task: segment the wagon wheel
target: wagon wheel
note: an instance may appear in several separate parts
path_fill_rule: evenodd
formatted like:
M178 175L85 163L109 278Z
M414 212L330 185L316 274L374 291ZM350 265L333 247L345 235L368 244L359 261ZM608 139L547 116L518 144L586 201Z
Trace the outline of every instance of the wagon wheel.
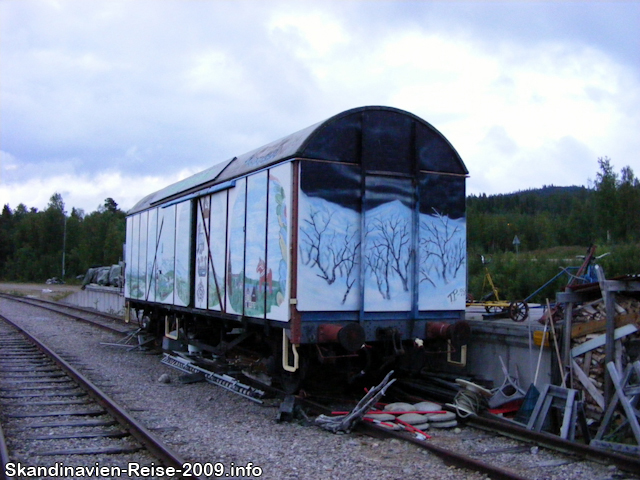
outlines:
M495 305L485 305L485 308L486 312L491 314L495 314L503 312L507 310L507 308L501 306Z
M516 322L522 322L528 317L529 307L527 303L523 301L515 301L510 303L509 310L509 315L512 320Z

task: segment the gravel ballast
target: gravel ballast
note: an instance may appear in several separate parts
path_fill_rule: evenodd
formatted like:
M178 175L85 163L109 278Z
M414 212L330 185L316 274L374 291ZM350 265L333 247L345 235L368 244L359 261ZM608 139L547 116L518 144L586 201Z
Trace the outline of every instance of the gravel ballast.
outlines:
M120 339L116 336L35 308L0 299L0 313L20 324L57 351L62 353L113 398L130 411L145 425L189 462L221 464L229 471L229 467L253 465L260 468L261 476L239 478L294 479L438 479L485 479L484 475L446 466L440 458L414 445L396 440L375 439L357 434L336 435L312 426L275 422L279 404L273 402L260 405L208 383L181 384L178 380L182 373L161 364L161 356L119 347L101 345L101 341L112 344ZM570 464L542 467L542 457L535 448L519 457L524 464L530 461L530 466L517 472L526 477L542 479L603 479L616 478L617 470L602 465L581 463L577 470ZM434 441L459 441L470 428L434 432ZM478 432L470 441L468 445L478 448ZM504 439L504 446L514 445L510 440ZM158 381L163 376L169 379L168 383Z

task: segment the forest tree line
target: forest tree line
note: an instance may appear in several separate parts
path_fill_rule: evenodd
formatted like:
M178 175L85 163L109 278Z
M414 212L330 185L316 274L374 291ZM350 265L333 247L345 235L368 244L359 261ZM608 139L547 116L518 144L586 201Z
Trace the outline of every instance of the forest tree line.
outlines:
M113 199L109 198L94 212L87 214L81 209L72 208L70 214L65 211L65 206L62 196L58 193L54 193L43 212L20 203L13 211L9 205L5 205L0 216L0 279L7 281L42 282L53 277L60 278L64 276L65 281L85 273L89 267L113 265L123 259L123 245L125 241L125 214Z
M631 273L640 273L640 182L630 167L624 167L618 174L608 157L598 159L599 169L590 187L557 187L551 186L508 194L467 196L467 242L469 290L477 298L484 294L482 286L486 266L505 298L522 299L567 267L581 263L575 255L583 254L592 243L598 246L597 255L608 254L599 260L608 277ZM0 279L7 281L40 281L64 275L66 281L84 273L89 267L110 265L122 260L125 237L125 214L111 197L94 212L86 214L80 209L73 208L67 214L62 196L55 192L43 212L20 204L13 210L6 204L0 216ZM541 294L550 295L568 279L563 277ZM487 266L481 263L481 256L492 261ZM520 245L513 245L517 235ZM63 249L65 253L64 268L62 260Z
M598 158L599 169L590 187L562 187L546 186L542 188L502 195L472 195L467 198L468 259L468 291L477 299L488 293L483 284L487 270L502 293L501 299L524 299L557 275L561 276L531 300L544 301L545 297L553 300L555 292L562 290L580 265L589 246L596 245L596 258L608 278L629 274L640 274L640 182L630 167L626 165L618 174L608 157ZM481 258L491 261L483 266ZM518 244L514 244L517 235Z
M640 241L640 184L631 167L624 167L619 175L615 171L608 157L598 159L600 168L592 187L562 187L546 186L542 188L503 195L477 196L472 195L467 198L467 218L469 235L468 240L471 247L489 253L513 250L513 238L518 234L521 252L562 246L597 244L616 244Z

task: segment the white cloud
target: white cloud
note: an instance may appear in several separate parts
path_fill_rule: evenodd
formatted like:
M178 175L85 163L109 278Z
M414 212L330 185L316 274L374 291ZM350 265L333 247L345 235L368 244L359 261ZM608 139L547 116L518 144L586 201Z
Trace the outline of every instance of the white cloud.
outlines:
M449 85L422 85L426 91L438 91L438 103L426 101L417 108L418 113L432 111L444 114L449 103L449 113L458 113L438 126L460 152L471 173L471 191L494 193L536 187L552 183L561 185L586 184L588 177L593 175L597 156L608 154L607 150L622 147L618 161L621 165L637 163L637 156L628 154L640 145L639 137L629 134L632 128L640 129L640 111L627 115L625 105L638 103L639 84L630 71L600 52L587 48L569 52L569 47L553 45L543 52L530 52L513 44L499 56L491 55L468 44L460 55L463 59L470 50L476 63L485 65L478 74L461 67L458 75L452 75ZM573 150L574 157L559 155L558 146L566 145L568 139L581 147ZM503 142L486 140L496 134L496 128L500 129ZM505 140L510 148L505 150Z
M144 197L171 184L195 174L196 170L187 168L181 170L170 176L149 175L125 176L120 172L108 171L98 173L94 175L67 173L30 179L24 182L9 184L1 184L0 193L0 207L9 204L13 210L21 203L25 204L28 208L34 207L43 210L48 205L50 197L55 193L61 193L68 212L73 207L82 209L87 213L97 210L99 206L103 205L106 198L113 198L122 210L128 210Z
M470 191L496 193L536 187L552 183L562 185L585 184L594 173L597 158L612 149L620 154L619 165L637 162L637 157L628 155L640 142L629 130L640 129L640 111L629 111L627 105L638 105L639 84L635 73L599 50L566 42L541 42L536 49L506 40L500 46L475 42L472 36L426 32L415 28L384 39L372 40L370 44L350 55L310 58L304 62L313 74L322 97L328 100L324 107L338 110L364 104L386 104L402 108L420 116L440 130L461 154L470 171Z
M470 171L469 192L499 193L549 184L579 184L594 176L598 156L608 155L618 168L628 164L639 173L640 79L638 64L625 63L638 49L624 52L615 40L597 33L610 32L612 19L628 24L608 6L600 27L597 4L573 9L561 2L488 6L443 2L319 2L123 1L0 2L2 82L2 181L0 199L15 206L14 198L42 209L52 193L60 190L67 204L93 210L109 196L128 208L145 195L176 180L179 170L196 171L248 151L352 107L375 104L395 106L416 114L438 128L460 153Z
M285 10L276 10L272 15L267 24L267 29L273 41L283 47L291 49L297 57L304 60L321 59L331 54L338 48L346 45L349 40L349 36L344 26L335 13L325 10L313 9L309 11L307 3L305 7L291 11L290 6Z
M241 65L228 54L223 51L213 49L208 51L192 55L191 64L185 74L186 83L192 95L213 94L220 96L229 96L236 98L247 93L248 83Z

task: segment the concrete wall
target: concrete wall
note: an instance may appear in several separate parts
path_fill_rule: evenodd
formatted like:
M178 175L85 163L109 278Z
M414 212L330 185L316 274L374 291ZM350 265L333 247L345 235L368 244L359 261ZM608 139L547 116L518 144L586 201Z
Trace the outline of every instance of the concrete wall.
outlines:
M472 338L468 346L467 371L484 379L493 381L495 388L500 387L505 378L500 360L501 356L510 376L517 377L519 386L526 391L534 379L540 351L540 346L534 343L533 337L535 330L543 330L543 326L536 321L529 320L519 323L508 320L483 320L469 321L472 329ZM536 384L539 389L543 385L552 381L552 350L548 347L543 347L539 371Z
M125 303L123 294L120 288L94 285L87 285L85 290L81 290L65 298L62 302L72 305L87 308L91 308L101 312L117 315L124 315L124 307Z

